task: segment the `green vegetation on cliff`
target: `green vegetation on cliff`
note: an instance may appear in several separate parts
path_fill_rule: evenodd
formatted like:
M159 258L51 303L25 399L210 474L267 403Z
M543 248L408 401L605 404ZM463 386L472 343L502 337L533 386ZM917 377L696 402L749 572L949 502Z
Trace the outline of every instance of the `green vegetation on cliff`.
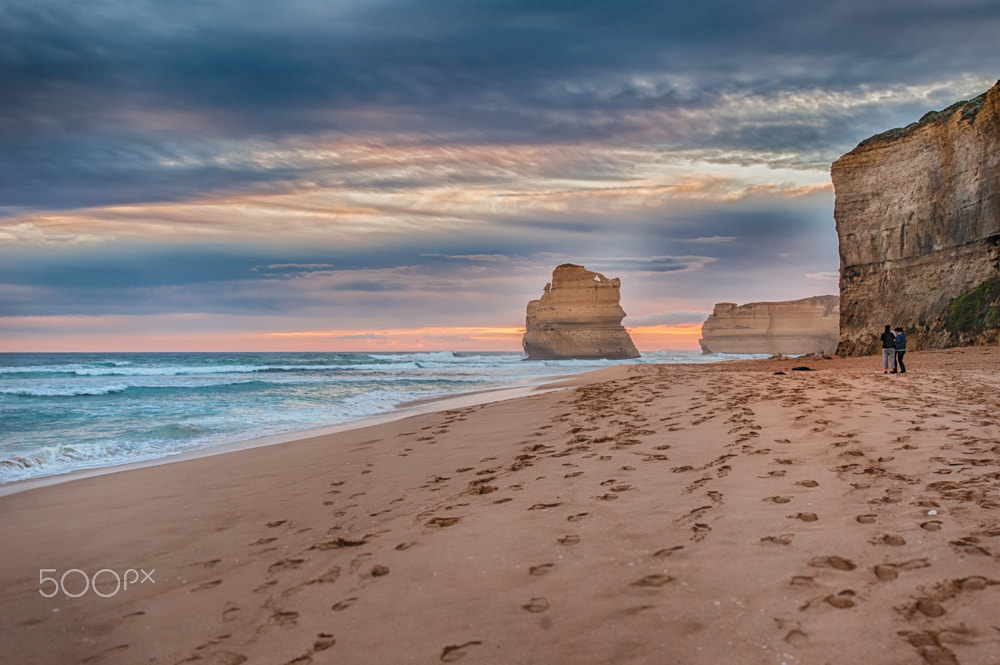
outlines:
M916 122L911 123L904 128L895 128L871 137L861 142L857 147L859 148L871 146L878 143L890 142L906 136L919 128L929 124L941 124L957 112L961 112L961 120L972 124L985 102L988 93L984 93L970 100L959 101L940 111L930 111L925 114Z
M1000 329L1000 279L995 277L987 280L952 300L943 314L945 329L955 338L996 338Z

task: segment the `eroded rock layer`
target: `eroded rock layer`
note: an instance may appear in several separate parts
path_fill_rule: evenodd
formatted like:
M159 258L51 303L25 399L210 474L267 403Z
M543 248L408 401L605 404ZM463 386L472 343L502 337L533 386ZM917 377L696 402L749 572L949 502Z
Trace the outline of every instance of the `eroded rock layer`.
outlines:
M838 344L840 312L838 296L826 295L792 301L751 303L739 306L733 303L718 303L713 313L703 324L700 344L704 353L759 353L793 355L812 353L833 353Z
M928 113L916 123L868 139L833 164L831 172L836 194L835 215L840 251L841 326L838 354L857 355L878 352L878 335L886 324L903 327L907 332L909 349L938 348L962 344L997 344L997 279L1000 268L1000 81L991 90L968 102L959 102L942 111Z
M620 282L618 278L611 279L578 265L564 264L556 268L540 299L531 301L527 304L526 331L521 344L530 359L600 358L619 359L639 357L639 353L621 322L626 314L620 305Z

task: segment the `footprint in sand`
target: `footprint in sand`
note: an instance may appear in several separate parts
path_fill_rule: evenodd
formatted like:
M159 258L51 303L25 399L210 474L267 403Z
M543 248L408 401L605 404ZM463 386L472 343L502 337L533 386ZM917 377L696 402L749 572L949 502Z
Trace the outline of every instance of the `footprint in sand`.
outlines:
M877 565L873 568L873 572L880 581L891 581L897 579L898 575L898 568L896 564L886 563L888 564L881 564Z
M585 512L566 517L569 522L575 522L580 521L590 514Z
M818 520L818 516L814 513L799 513L795 515L789 515L788 518L798 519L804 522L813 522Z
M691 528L693 535L691 539L692 540L697 542L703 540L712 529L709 525L702 523L696 523Z
M670 556L676 552L684 549L684 546L676 546L659 550L652 555L655 558L665 558Z
M839 594L828 596L825 601L832 606L839 609L845 609L853 607L855 604L854 598L856 597L856 593L851 590L847 590L837 593Z
M337 642L332 634L324 633L319 633L312 647L313 651L320 651L325 650L333 646Z
M578 544L581 540L580 536L576 535L567 535L557 541L562 545L566 546L570 546Z
M827 568L832 568L837 570L848 571L854 570L856 566L852 561L838 556L828 556L826 557L817 557L810 560L808 564L813 567Z
M856 517L856 522L863 524L870 524L875 522L878 516L874 514L866 514L864 515L860 515Z
M359 599L356 597L352 597L334 604L331 608L332 610L339 611L343 611L349 607Z
M785 642L797 646L803 646L808 644L808 635L800 629L793 629L783 638Z
M191 590L192 593L213 588L221 584L223 580L219 579L207 582L206 582Z
M674 578L668 575L662 574L652 574L632 583L632 586L647 588L659 588L671 582Z
M214 646L221 644L233 636L230 634L224 634L209 640L205 643L196 647L196 650L202 650Z
M465 650L469 647L474 646L481 645L482 641L472 641L459 645L451 645L444 647L439 661L446 662L455 662L464 658L467 654Z
M536 598L532 598L528 604L522 605L522 608L533 613L539 613L544 612L550 608L549 602L543 597L538 597Z
M106 656L108 656L122 652L129 648L129 644L122 644L110 648L96 655L86 658L81 661L81 664L99 663L104 661Z
M327 541L318 542L312 545L309 549L322 551L352 547L358 547L367 544L367 537L360 540L350 540L343 538L337 538Z
M931 521L922 523L920 526L925 530L930 531L940 531L942 523L940 520L933 520Z
M767 502L771 502L779 504L789 503L791 501L791 497L783 496L773 496L762 499L762 501Z
M917 648L924 661L929 665L958 665L959 661L953 652L941 645L935 632L929 632L911 633L900 633L905 636L912 646Z
M427 522L426 525L429 526L444 528L452 526L460 521L460 518L456 517L435 517Z
M930 618L937 618L945 614L945 608L938 602L929 598L921 598L915 604L914 609L921 614Z
M794 534L782 534L775 536L768 536L760 538L760 542L772 543L782 545L789 545L792 541L794 537Z
M299 614L298 612L290 611L277 611L269 618L268 622L279 626L289 628L296 625Z
M268 573L274 573L290 569L297 569L306 561L303 559L284 559L270 565L268 569Z

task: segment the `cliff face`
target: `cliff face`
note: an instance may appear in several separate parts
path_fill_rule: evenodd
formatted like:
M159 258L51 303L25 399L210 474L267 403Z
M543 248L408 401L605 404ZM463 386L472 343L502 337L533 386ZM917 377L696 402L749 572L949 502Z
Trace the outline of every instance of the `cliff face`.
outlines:
M838 343L840 313L839 296L827 295L792 301L752 303L740 306L730 303L718 303L713 313L703 324L700 344L704 353L759 353L793 355L809 353L833 353Z
M607 278L601 274L586 270L582 265L562 264L554 270L551 284L546 285L541 299L530 301L527 306L526 331L521 344L530 359L595 358L621 359L638 357L639 353L621 322L626 313L620 306L620 280Z
M879 333L886 323L906 329L909 349L940 348L960 344L997 343L999 294L996 287L1000 261L1000 82L975 100L958 103L939 113L928 113L917 123L868 139L833 164L831 172L836 194L835 217L839 239L841 312L839 355L859 355L877 352Z

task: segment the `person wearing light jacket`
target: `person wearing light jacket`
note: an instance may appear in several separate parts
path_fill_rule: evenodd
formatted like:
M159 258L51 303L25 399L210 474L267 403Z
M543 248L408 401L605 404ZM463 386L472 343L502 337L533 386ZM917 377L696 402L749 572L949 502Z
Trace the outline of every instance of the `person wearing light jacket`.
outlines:
M881 337L884 373L888 373L891 365L893 373L897 373L895 366L895 336L891 329L891 326L887 324Z

